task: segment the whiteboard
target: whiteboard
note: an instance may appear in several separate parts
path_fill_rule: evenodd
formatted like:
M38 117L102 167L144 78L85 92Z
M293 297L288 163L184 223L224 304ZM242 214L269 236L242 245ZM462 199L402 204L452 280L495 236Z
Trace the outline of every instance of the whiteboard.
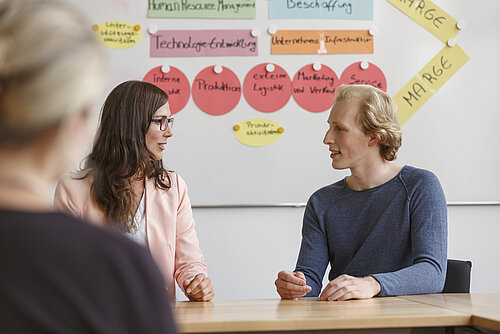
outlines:
M284 68L292 78L301 67L317 61L327 65L340 77L344 69L354 62L366 60L377 65L385 73L389 94L394 95L428 62L443 48L444 44L385 0L374 0L374 21L325 20L321 19L293 20L268 20L267 0L257 0L257 12L255 20L211 20L146 18L148 0L81 1L67 0L82 8L93 24L111 20L120 20L142 25L142 41L130 49L117 50L105 48L110 61L110 81L105 94L122 81L134 79L141 80L152 68L165 64L177 67L186 75L191 84L198 73L206 67L221 64L233 70L242 83L249 70L258 64L272 62ZM164 158L164 166L181 174L188 184L192 205L199 205L304 203L316 189L334 182L347 175L347 171L332 170L328 149L322 142L327 126L328 112L311 113L299 107L292 97L282 109L273 113L262 113L252 108L242 96L238 104L230 113L219 116L208 115L198 108L191 97L185 108L175 116L174 137L169 140ZM432 170L442 183L448 201L500 201L500 108L497 102L500 90L500 28L499 24L500 0L434 0L436 4L456 19L466 22L466 28L457 34L457 42L471 59L411 118L403 126L403 145L395 162ZM146 30L151 25L156 25L160 30L219 29L260 29L259 57L150 58L149 53L149 36ZM377 28L374 54L358 55L270 55L270 36L266 32L271 24L282 30L307 29L325 29L332 30ZM260 147L248 147L235 140L232 126L245 120L259 117L271 119L285 128L285 132L278 141L268 146Z

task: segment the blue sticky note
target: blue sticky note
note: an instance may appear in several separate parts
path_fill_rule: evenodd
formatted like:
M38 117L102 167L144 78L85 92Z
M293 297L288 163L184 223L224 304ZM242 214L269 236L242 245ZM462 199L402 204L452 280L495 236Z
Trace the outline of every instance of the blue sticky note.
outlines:
M373 0L286 0L269 0L269 19L332 19L355 20L373 20Z

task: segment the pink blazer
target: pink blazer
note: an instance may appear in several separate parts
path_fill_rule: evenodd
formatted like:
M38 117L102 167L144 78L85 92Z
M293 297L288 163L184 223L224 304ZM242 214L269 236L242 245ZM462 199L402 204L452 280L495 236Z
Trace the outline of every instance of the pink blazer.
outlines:
M170 172L172 182L170 190L166 191L157 188L152 180L146 181L145 200L146 222L146 230L147 240L151 253L163 275L171 300L175 301L175 279L183 292L183 281L192 279L196 274L203 273L208 276L207 270L195 230L195 224L185 182L177 173ZM94 179L90 176L82 180L74 179L82 174L79 173L65 175L59 182L55 192L54 205L60 209L97 225L106 226L106 218L103 212L92 200L90 194L90 186Z

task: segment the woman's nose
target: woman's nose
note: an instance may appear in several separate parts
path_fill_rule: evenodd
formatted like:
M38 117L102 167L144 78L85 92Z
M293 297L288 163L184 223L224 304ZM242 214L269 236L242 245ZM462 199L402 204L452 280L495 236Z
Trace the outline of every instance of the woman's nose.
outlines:
M169 125L168 125L166 130L163 133L163 134L165 137L169 137L173 136L173 130L171 126Z

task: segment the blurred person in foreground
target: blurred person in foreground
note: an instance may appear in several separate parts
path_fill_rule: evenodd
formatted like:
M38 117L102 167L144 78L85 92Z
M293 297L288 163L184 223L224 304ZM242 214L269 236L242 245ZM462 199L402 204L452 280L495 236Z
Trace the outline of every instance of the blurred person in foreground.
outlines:
M83 155L90 142L90 109L104 83L104 58L87 22L67 4L46 0L8 0L0 3L0 318L0 333L50 332L55 333L169 333L176 332L162 278L149 253L120 234L98 228L69 215L55 211L51 205L50 192L56 180Z

